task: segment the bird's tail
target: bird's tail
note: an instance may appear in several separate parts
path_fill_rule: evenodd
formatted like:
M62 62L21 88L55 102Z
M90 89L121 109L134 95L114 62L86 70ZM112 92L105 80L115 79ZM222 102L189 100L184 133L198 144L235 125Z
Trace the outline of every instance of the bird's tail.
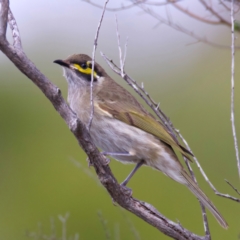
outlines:
M213 204L208 198L202 191L198 186L191 178L185 170L182 170L182 175L186 181L186 185L189 189L200 201L204 206L208 208L213 215L222 227L226 229L228 228L228 224L227 223L216 208Z

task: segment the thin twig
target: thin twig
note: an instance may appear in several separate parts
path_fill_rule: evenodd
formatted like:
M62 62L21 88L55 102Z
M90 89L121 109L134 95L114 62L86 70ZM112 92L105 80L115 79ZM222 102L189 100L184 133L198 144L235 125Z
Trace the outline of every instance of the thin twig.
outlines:
M123 63L123 66L125 66L126 57L127 53L127 49L128 41L128 37L127 37L125 42L124 49Z
M207 19L190 11L187 9L186 9L179 4L177 3L173 3L172 6L173 6L179 10L180 11L184 13L192 18L196 19L202 22L205 22L206 23L215 25L222 24L222 21L216 21Z
M120 63L121 75L122 79L124 76L124 64L125 60L123 60L122 52L120 44L120 35L118 27L118 24L117 15L115 15L116 25L117 43L118 42L119 58ZM126 56L123 57L126 59Z
M199 0L202 5L217 18L220 19L218 20L222 22L220 23L227 25L227 26L231 26L231 22L228 21L221 16L218 12L214 10L212 6L208 5L205 0Z
M206 39L208 38L204 37L198 35L192 31L169 20L164 18L155 12L151 9L147 7L143 4L138 4L135 6L137 6L140 8L145 12L151 16L159 21L159 23L162 23L178 31L188 35L198 40L198 41L209 45L212 46L220 48L225 48L229 49L231 47L212 42ZM131 0L133 2L137 0Z
M231 186L235 192L239 195L240 195L240 191L236 188L226 179L225 180L229 186Z
M147 5L160 6L162 6L172 4L177 2L181 2L184 0L166 0L165 2L161 2L155 1L157 2L144 1L140 1L140 3L143 3Z
M237 136L236 132L235 119L234 99L234 95L235 95L234 91L235 79L234 81L235 73L235 38L234 27L235 23L234 14L234 0L232 0L231 3L231 25L232 23L231 30L231 37L232 41L231 46L231 119L232 131L234 143L237 165L239 176L240 178L240 164L239 153Z
M126 10L131 8L135 6L135 4L130 4L126 6L122 5L121 7L113 8L106 8L107 11L117 11ZM102 10L102 6L93 2L90 0L81 0L84 2L91 4L93 6L98 7L96 8L101 8Z
M143 4L158 6L162 6L182 1L183 0L169 0L165 2L160 3L158 2L152 2L152 3L150 2L139 0L138 1L132 4L127 5L125 6L126 5L121 5L121 7L107 8L105 9L108 11L116 12L117 11L127 10L132 8L136 6L134 5L145 3ZM82 0L82 1L90 4L95 7L103 9L101 5L94 2L90 0Z
M143 11L155 18L160 22L157 25L157 26L162 23L165 24L174 29L188 35L197 40L198 41L194 43L198 43L201 42L209 45L215 47L229 49L230 47L231 46L224 45L209 41L205 36L200 36L192 31L186 28L164 18L146 6L149 6L147 5L160 6L172 4L173 5L181 1L175 0L169 0L165 2L161 3L157 2L153 2L137 0L128 0L132 2L133 3L127 6L123 6L114 8L106 8L106 10L111 11L119 11L129 9L136 6L140 7ZM230 22L223 18L219 13L219 11L215 11L212 6L209 6L205 1L201 0L201 2L208 11L212 14L218 19L218 21L210 20L209 20L194 13L182 7L178 4L176 7L181 11L183 12L190 17L194 18L206 23L213 24L223 24L229 26L231 26ZM83 1L88 3L95 7L102 8L101 5L100 5L89 0L83 0ZM235 46L235 50L240 48L240 46Z
M225 2L224 1L226 0L219 0L219 2L227 11L231 11L231 8L227 6Z
M234 201L239 202L240 202L240 199L233 197L228 194L224 194L219 192L211 182L204 171L199 162L197 158L194 155L193 159L195 162L206 182L207 182L212 189L216 195L226 198L228 198ZM177 133L180 138L183 142L187 149L187 150L191 151L191 149L187 142L183 137L179 130L176 130Z
M200 202L202 201L199 201L202 213L203 222L204 228L206 239L207 240L211 240L211 236L209 226L207 217L206 210L205 206ZM183 156L183 158L188 169L194 182L198 185L197 180L190 164L189 165L189 160L187 158ZM188 150L191 151L190 147ZM177 133L179 136L179 131Z
M104 5L100 20L98 25L94 41L92 56L92 69L91 76L90 93L90 103L91 109L90 118L87 127L88 131L90 131L91 126L93 119L94 111L93 94L93 88L94 74L95 56L97 45L97 43L99 35L100 29L103 19L106 8L106 6L109 1L110 0L106 0L106 1Z

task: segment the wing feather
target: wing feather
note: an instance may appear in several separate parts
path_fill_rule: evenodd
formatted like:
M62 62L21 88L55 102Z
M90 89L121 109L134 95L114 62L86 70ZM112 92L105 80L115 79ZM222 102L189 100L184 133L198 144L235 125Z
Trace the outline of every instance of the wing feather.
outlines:
M112 89L111 85L106 87L99 92L97 96L99 101L98 100L98 105L101 109L110 113L114 118L127 124L135 127L140 129L153 135L161 141L169 145L180 152L189 159L193 155L186 149L175 141L173 138L161 123L159 122L143 108L137 100L128 92L125 89L118 85L113 87Z

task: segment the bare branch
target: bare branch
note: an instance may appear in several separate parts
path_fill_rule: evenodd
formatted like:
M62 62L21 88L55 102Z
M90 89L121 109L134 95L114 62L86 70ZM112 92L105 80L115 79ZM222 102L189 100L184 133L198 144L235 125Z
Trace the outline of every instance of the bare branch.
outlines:
M157 2L143 1L139 1L139 3L143 3L147 5L160 6L168 5L171 4L183 1L184 0L166 0L165 2L161 2L155 1Z
M123 66L125 66L126 57L127 53L127 49L128 41L128 37L127 37L125 42L124 49L123 63Z
M221 16L218 12L214 10L212 6L208 5L205 0L199 0L205 8L209 11L218 19L219 19L219 21L223 24L228 25L226 26L231 26L231 22L228 21Z
M194 156L193 158L202 175L206 181L212 189L216 195L233 200L233 201L240 202L240 199L238 199L229 195L230 194L223 194L218 191L210 181L200 164L197 158ZM191 149L188 144L186 140L184 139L179 130L177 130L178 135L183 142L186 147L190 152L191 150Z
M103 19L106 8L106 6L109 1L110 0L106 0L106 1L104 5L100 20L97 28L96 35L94 41L92 56L92 68L91 77L90 92L90 96L91 112L89 121L87 127L88 131L90 131L90 128L92 123L94 112L93 94L93 86L94 74L95 56L97 45L98 38L100 30L100 29Z
M118 26L117 14L116 16L115 14L116 26L117 39L118 45L119 54L120 66L122 79L124 76L124 63L126 58L126 50L125 52L124 57L123 58L122 53L122 52L120 44L120 36ZM126 49L125 47L125 51ZM122 59L124 58L124 60Z
M170 19L166 19L161 16L155 12L151 9L146 6L150 5L155 6L160 6L172 4L174 6L179 10L183 12L190 17L194 18L200 21L211 24L223 24L231 27L231 23L227 20L223 18L219 12L214 10L212 6L207 4L205 0L201 0L201 2L208 11L212 13L215 18L217 18L217 20L216 21L207 19L196 14L192 12L191 12L177 4L181 0L167 0L164 2L152 2L144 0L145 1L139 0L128 0L132 2L133 3L127 6L128 7L123 6L115 8L106 8L106 10L111 11L119 11L128 9L137 6L143 10L145 12L153 17L159 21L158 25L161 23L165 24L174 29L188 35L197 40L198 41L194 43L198 43L201 42L209 45L215 47L221 48L225 48L229 49L231 47L224 45L220 44L210 41L204 36L200 36L192 31L176 23L175 23ZM101 5L97 4L90 0L83 0L83 1L88 3L95 7L102 8ZM236 48L240 48L239 46L235 46L235 50Z
M134 7L138 4L142 4L158 6L163 6L174 3L182 1L183 0L167 0L164 2L150 2L143 0L145 1L139 0L138 0L132 4L126 5L121 5L121 7L110 8L106 8L107 11L110 11L114 12L119 11L126 10L130 9ZM95 7L103 9L101 5L94 2L90 0L82 0L82 1L90 4Z
M0 38L6 38L6 33L8 17L9 1L10 0L0 0Z
M219 2L227 11L231 11L231 8L228 7L226 3L223 2L226 0L219 0Z
M209 226L206 212L205 206L199 201L202 213L203 222L205 234L207 240L210 240L211 238ZM184 155L183 158L188 169L194 182L198 184L197 181L197 180L193 171L190 164L189 165L189 161ZM190 147L188 150L191 151ZM177 133L179 136L179 131ZM174 128L173 130L175 130Z
M135 2L134 4L130 4L126 6L122 5L121 7L117 8L106 8L106 10L111 11L117 11L126 10L131 8L135 6ZM90 0L81 0L84 2L91 4L93 6L98 7L96 8L101 8L102 10L102 6L93 2Z
M206 39L208 38L204 37L198 35L192 31L187 29L180 25L173 22L169 19L166 19L161 16L149 8L145 6L143 5L145 4L138 4L135 6L137 6L143 10L145 12L153 17L159 21L159 23L162 23L178 31L188 35L192 37L200 42L216 47L221 48L225 48L229 49L231 47L212 42ZM133 1L137 1L135 0L130 0Z
M206 23L215 25L222 24L222 21L215 21L204 18L203 17L196 14L192 12L187 9L183 8L182 6L177 3L176 3L171 4L176 8L184 13L189 16L202 22L205 22Z
M229 186L231 186L235 192L239 195L240 195L240 193L237 188L235 188L226 178L225 180Z
M235 84L234 80L235 74L235 38L234 29L235 25L234 14L234 0L232 0L231 5L231 36L232 40L231 47L231 119L232 131L234 143L237 165L239 176L240 178L240 162L239 153L237 136L236 132L235 119L234 99L234 90Z

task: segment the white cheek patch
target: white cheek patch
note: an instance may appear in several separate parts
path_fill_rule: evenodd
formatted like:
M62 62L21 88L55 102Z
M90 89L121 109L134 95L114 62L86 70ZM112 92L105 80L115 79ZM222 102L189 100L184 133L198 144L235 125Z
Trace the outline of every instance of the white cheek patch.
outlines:
M67 78L66 69L67 68L63 67L63 75L66 79Z
M70 65L70 69L74 70L78 70L78 68L73 65Z

